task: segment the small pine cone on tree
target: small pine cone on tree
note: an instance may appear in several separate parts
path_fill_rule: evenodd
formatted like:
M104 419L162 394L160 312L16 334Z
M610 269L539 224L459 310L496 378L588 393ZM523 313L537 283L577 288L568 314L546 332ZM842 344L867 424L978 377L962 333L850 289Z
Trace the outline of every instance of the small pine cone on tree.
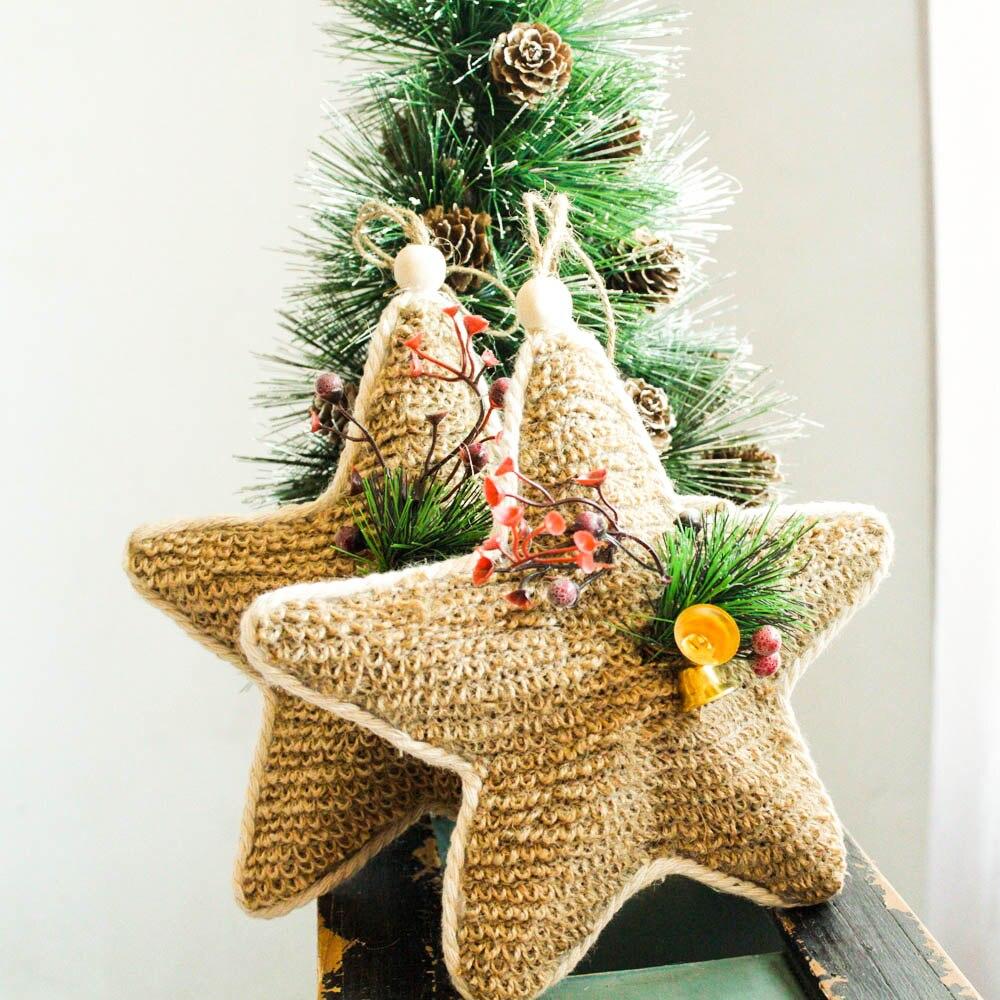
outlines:
M443 253L448 264L486 270L492 262L492 250L489 237L491 218L489 214L482 212L476 213L467 207L455 204L449 209L436 205L423 214L423 219L430 230L435 244ZM448 283L456 292L463 293L481 286L483 280L474 276L459 273L448 275Z
M646 137L640 119L634 115L629 114L620 119L605 135L600 137L586 154L588 159L606 160L611 159L633 159L641 155L645 149Z
M554 30L541 23L517 22L507 31L500 34L493 43L490 56L490 76L498 91L515 104L534 108L546 99L562 93L569 84L573 62L572 50Z
M638 377L633 377L625 380L626 391L635 404L644 425L654 446L661 455L669 449L672 438L671 431L676 427L677 419L671 408L667 395L662 388L653 385Z
M742 501L745 506L759 506L776 502L781 499L779 487L784 478L780 470L780 460L777 455L757 444L751 443L743 445L712 450L710 458L737 462L746 467L743 473L743 491L746 498Z
M684 254L668 241L656 236L646 229L636 230L631 240L622 240L608 255L621 261L615 270L605 274L607 287L614 290L636 294L651 300L650 308L669 304L676 299L684 280L685 264Z

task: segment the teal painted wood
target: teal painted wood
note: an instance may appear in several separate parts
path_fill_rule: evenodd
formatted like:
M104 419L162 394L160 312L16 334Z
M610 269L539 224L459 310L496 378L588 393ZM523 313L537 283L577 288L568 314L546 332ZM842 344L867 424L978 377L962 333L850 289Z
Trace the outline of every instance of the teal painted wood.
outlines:
M780 952L784 949L784 943L774 924L770 912L742 899L718 893L688 879L672 877L634 896L615 917L574 972L576 976L630 969L648 969ZM435 820L433 824L440 858L445 859L452 825L448 820Z
M782 954L766 954L649 969L601 973L567 978L545 993L543 1000L663 1000L668 997L672 1000L801 1000L805 997Z

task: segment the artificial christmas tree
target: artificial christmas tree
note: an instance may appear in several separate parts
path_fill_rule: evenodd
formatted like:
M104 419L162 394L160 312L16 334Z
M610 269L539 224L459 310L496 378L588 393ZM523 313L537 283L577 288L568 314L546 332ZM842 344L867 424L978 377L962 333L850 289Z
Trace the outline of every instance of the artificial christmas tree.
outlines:
M769 465L741 460L741 448L768 449L801 432L802 422L790 412L790 399L748 356L748 348L721 320L726 303L708 292L704 264L736 184L700 156L703 138L666 106L667 91L679 57L673 43L681 16L653 0L608 4L600 0L549 0L533 7L516 2L330 0L337 18L328 30L339 51L377 65L351 78L351 112L333 114L330 136L316 157L311 179L316 193L314 223L301 248L309 272L284 318L291 340L271 359L279 368L260 396L276 421L257 494L281 502L311 500L324 489L336 466L339 442L302 432L314 372L332 370L355 381L365 360L366 331L373 328L389 284L385 270L361 264L351 236L357 210L371 198L410 208L425 218L444 252L517 288L529 275L517 218L525 191L560 191L576 205L578 239L610 287L619 333L616 361L624 373L664 391L677 426L661 439L660 459L681 490L745 502L775 486ZM454 276L454 288L475 293L469 305L500 330L510 318L504 296L478 278ZM578 263L567 271L582 325L600 331L600 311ZM503 368L508 370L520 336L492 344ZM399 248L398 231L384 229L375 235L390 253Z

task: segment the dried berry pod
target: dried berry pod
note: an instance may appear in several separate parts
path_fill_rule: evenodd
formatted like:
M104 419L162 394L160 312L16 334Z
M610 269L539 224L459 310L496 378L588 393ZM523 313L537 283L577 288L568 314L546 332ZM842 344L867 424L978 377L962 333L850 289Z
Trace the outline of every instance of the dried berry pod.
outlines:
M580 594L580 588L570 577L560 576L552 580L548 585L547 594L550 603L557 607L564 608L573 607L578 601Z
M424 212L423 219L431 233L436 247L442 252L448 265L456 265L486 271L492 262L493 256L489 235L492 220L489 214L484 212L474 212L468 207L453 204L449 210L439 204ZM447 282L456 292L463 293L480 288L484 280L472 275L453 273L446 278Z
M518 22L495 39L490 56L490 76L498 91L515 104L534 108L546 99L557 95L565 90L570 80L573 62L572 50L553 29L541 23Z
M344 398L345 386L343 379L337 373L327 372L319 375L315 381L315 395L325 402L338 403Z
M357 554L366 548L363 535L359 528L352 523L339 528L334 537L334 546L339 549L348 553Z
M460 450L464 463L470 467L474 472L479 472L486 466L488 459L488 452L484 442L474 442L470 444L461 446Z
M351 413L356 400L358 388L355 383L345 383L336 375L326 374L318 377L316 381L316 391L310 412L311 429L315 432L321 431L327 434L342 434L348 421L343 412ZM320 394L321 388L324 394Z
M704 526L704 519L700 510L695 507L688 507L679 512L676 519L677 525L688 529L696 533L700 532Z
M502 377L495 380L490 386L488 395L491 403L494 407L499 409L503 407L505 399L510 387L510 379L506 377Z
M676 427L677 419L671 408L667 395L663 389L648 382L641 378L636 377L625 379L626 391L636 406L643 423L657 451L663 453L669 449L672 439L671 431Z
M684 254L667 240L657 236L645 229L636 231L630 240L622 240L608 251L608 257L616 262L604 275L608 288L645 297L650 300L650 309L669 304L676 299L684 280L685 262Z
M603 515L596 511L588 510L584 510L577 515L570 529L570 534L580 531L585 531L589 532L596 538L602 537L606 530L607 526L607 522Z

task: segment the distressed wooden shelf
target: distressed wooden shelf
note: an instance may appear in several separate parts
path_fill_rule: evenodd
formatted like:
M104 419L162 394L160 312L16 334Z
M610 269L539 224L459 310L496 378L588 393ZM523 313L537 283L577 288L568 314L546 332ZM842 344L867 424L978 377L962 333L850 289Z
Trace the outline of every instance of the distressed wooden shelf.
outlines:
M674 1000L941 1000L982 1000L866 855L848 837L849 875L844 892L828 905L774 912L674 876L634 897L611 922L576 973L549 991L545 1000L650 1000L667 996ZM441 847L428 823L415 826L334 893L319 900L319 1000L457 1000L439 951Z

